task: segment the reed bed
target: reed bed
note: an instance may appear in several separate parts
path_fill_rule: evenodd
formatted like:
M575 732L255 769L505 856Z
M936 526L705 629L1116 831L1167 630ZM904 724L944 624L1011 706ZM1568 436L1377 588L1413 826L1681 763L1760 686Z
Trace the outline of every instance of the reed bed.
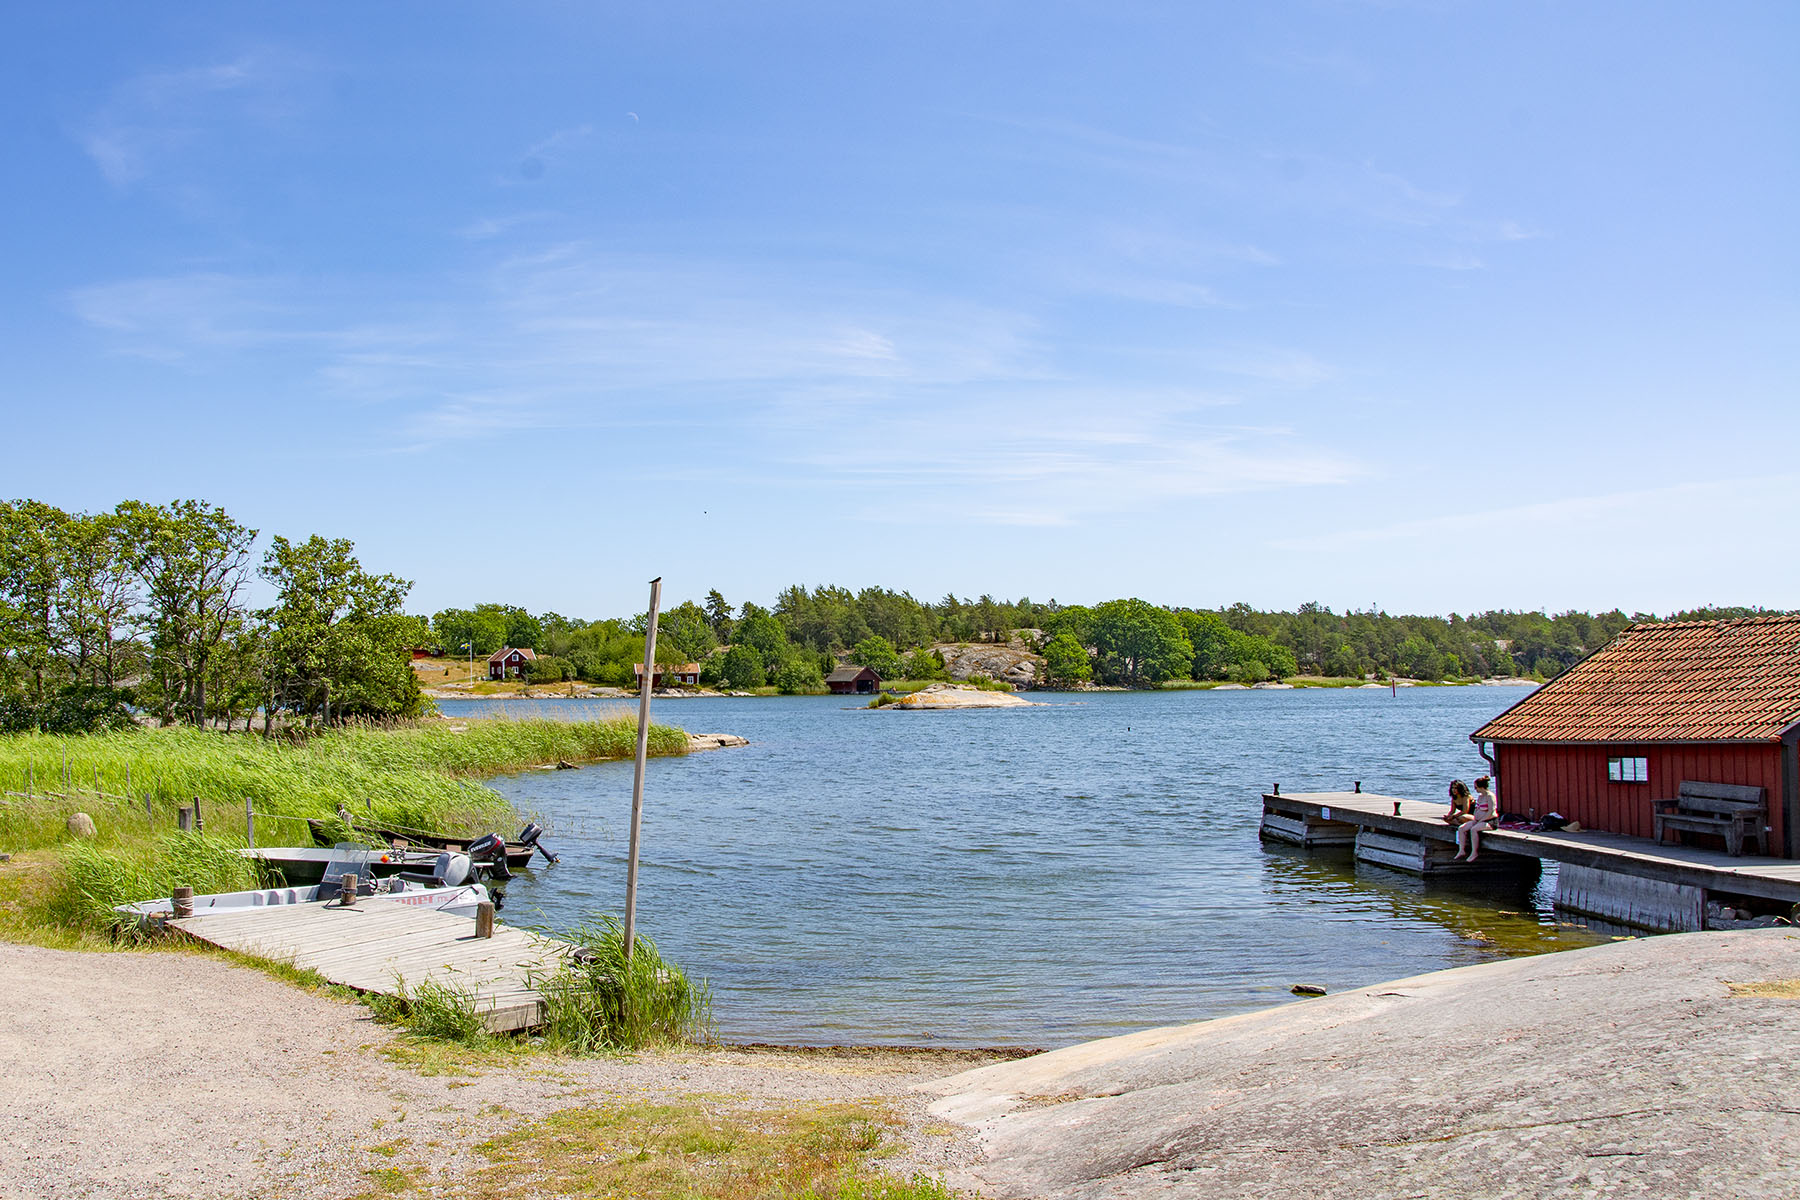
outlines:
M235 850L247 843L246 800L255 812L259 845L311 844L304 818L332 818L341 807L359 824L382 823L428 831L512 833L521 818L505 798L479 779L558 760L587 761L627 756L635 751L635 719L618 713L592 722L492 717L460 723L430 721L396 727L351 727L292 742L190 729L134 729L84 736L25 734L0 738L0 852L54 851L53 871L13 910L23 927L100 932L110 924L113 905L165 894L177 882L204 892L252 887L257 883ZM678 729L652 726L649 752L660 755L686 753L686 735ZM195 803L201 804L205 835L176 834L176 808ZM72 837L65 822L77 810L89 814L97 829L91 840Z

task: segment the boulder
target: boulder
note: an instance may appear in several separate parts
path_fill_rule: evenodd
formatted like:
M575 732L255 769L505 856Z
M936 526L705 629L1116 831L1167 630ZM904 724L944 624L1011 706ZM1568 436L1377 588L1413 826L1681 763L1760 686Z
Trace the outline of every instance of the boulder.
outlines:
M67 831L73 836L81 838L92 838L96 836L97 830L93 819L86 812L77 812L70 815L66 821Z

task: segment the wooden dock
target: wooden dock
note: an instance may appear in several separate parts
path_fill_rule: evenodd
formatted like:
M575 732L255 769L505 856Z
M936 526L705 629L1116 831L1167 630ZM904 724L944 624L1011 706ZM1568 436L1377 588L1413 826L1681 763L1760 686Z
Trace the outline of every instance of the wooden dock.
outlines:
M1682 845L1660 845L1646 838L1594 831L1543 833L1488 831L1481 834L1481 857L1472 872L1466 863L1454 862L1455 832L1442 821L1447 804L1360 792L1265 793L1262 836L1304 846L1354 846L1361 860L1433 878L1476 873L1497 854L1496 865L1519 865L1525 858L1560 863L1557 903L1573 910L1655 930L1678 931L1705 928L1705 905L1711 897L1766 902L1759 907L1800 904L1800 861L1749 855L1733 857L1721 850Z
M319 972L326 980L362 991L389 995L429 982L469 993L493 1033L530 1028L541 1023L543 1000L530 981L534 975L553 973L572 947L565 943L496 923L491 938L477 938L475 921L439 911L389 904L345 907L314 903L172 919L169 925L207 944Z

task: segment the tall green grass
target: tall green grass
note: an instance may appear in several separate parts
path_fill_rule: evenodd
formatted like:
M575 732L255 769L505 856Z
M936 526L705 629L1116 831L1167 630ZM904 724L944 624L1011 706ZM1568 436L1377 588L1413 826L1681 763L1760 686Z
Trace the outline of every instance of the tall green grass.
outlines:
M259 814L258 839L265 844L309 841L303 823L272 819L329 816L341 805L355 816L429 830L468 831L513 823L516 815L505 799L477 779L558 760L585 761L631 756L635 749L635 720L626 714L595 721L522 720L490 717L459 723L435 721L389 729L357 728L333 731L297 743L189 729L135 729L85 736L29 734L0 737L0 792L34 794L0 796L0 850L27 850L64 842L67 815L82 809L96 818L101 843L143 843L153 831L174 827L176 808L200 798L208 831L243 837L246 798ZM648 750L657 756L686 753L686 735L679 729L652 725Z
M0 794L0 831L0 852L61 848L48 882L19 903L26 921L55 928L99 931L110 924L113 905L168 895L170 886L186 883L200 893L254 887L250 864L231 851L246 844L245 800L256 810L258 845L312 844L304 817L332 817L341 806L357 821L455 833L512 832L520 819L508 801L478 778L559 760L586 761L627 756L635 751L635 719L622 714L587 722L486 717L462 723L434 721L393 728L349 728L294 742L189 729L135 729L85 736L29 734L0 737ZM680 729L652 726L649 752L661 755L686 753L687 737ZM197 799L201 801L206 836L175 835L176 809ZM71 838L65 822L75 810L92 815L98 832L92 842Z
M113 852L82 841L71 845L63 855L50 887L40 901L43 917L63 928L103 931L115 925L114 905L170 896L175 886L191 886L197 894L247 889L258 885L253 866L224 838L178 832L157 838L149 855Z
M622 924L609 915L557 934L579 948L551 974L533 976L531 983L545 1000L544 1024L541 1032L548 1049L571 1055L709 1040L711 1036L711 998L709 985L692 983L678 966L663 958L652 940L635 936L635 949L627 960Z

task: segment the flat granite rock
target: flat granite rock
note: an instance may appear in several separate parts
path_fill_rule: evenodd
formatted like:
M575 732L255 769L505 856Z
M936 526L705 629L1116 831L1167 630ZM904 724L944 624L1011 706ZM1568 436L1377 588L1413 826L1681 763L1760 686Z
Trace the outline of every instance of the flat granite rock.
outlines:
M929 710L963 708L993 708L1035 706L1033 702L1009 692L988 691L969 686L937 683L929 685L917 692L902 697L889 707L910 710Z
M1800 933L1778 930L1670 935L1449 970L1195 1025L1151 1030L974 1070L925 1085L935 1115L978 1128L981 1160L951 1182L993 1198L1290 1197L1800 1196L1800 1103L1793 1096L1792 1065L1800 1056Z

